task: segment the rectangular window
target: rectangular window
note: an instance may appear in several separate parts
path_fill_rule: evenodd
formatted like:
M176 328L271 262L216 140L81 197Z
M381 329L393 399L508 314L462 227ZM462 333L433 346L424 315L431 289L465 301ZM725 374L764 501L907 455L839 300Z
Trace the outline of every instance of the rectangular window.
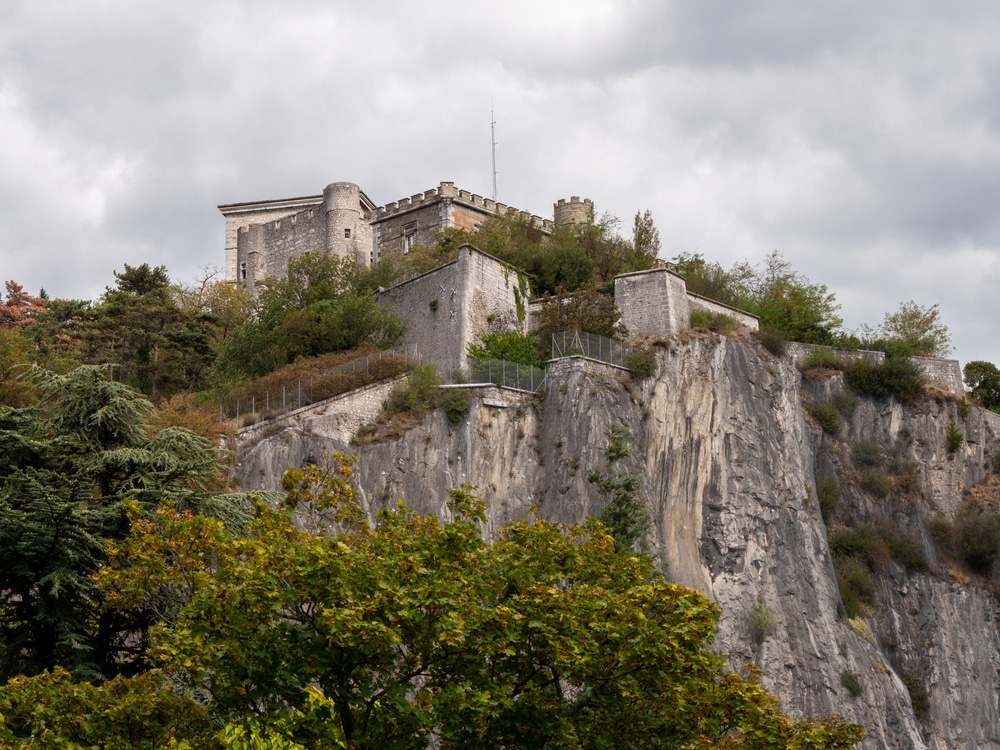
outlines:
M245 281L247 277L247 263L243 261L240 265L240 280Z
M403 245L404 253L408 253L415 247L416 241L416 223L414 222L403 227L404 240Z
M344 231L344 235L345 239L350 239L351 237L351 229L349 228L345 228Z

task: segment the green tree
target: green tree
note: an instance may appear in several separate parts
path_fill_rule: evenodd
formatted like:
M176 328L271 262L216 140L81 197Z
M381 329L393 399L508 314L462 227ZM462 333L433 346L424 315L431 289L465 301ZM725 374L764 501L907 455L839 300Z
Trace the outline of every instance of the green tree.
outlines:
M260 507L257 519L238 537L210 521L162 510L153 523L139 524L115 557L129 562L126 570L109 569L101 582L123 600L146 601L150 580L164 587L187 587L186 604L155 633L155 655L177 683L198 686L215 721L227 724L230 739L253 737L285 747L424 748L433 736L443 747L660 747L667 738L676 747L851 748L863 731L836 718L819 721L789 719L751 674L734 674L710 647L719 610L703 596L660 579L649 559L616 552L614 540L597 521L565 528L537 519L511 523L491 540L483 539L483 505L465 491L450 492L450 524L419 517L402 507L369 524L353 499L342 463L340 480L307 470L287 475L285 510ZM322 515L330 534L316 535L300 530L288 510L305 506ZM164 554L164 546L175 546L180 554Z
M551 356L551 334L574 330L578 330L611 338L622 339L629 333L620 320L620 314L611 296L589 289L585 289L572 293L560 288L554 296L548 296L544 299L539 313L537 335L540 358L544 361Z
M1000 370L994 364L984 361L973 361L966 364L963 370L964 381L969 390L970 395L974 398L985 408L1000 413Z
M479 336L480 344L468 344L468 357L475 359L495 359L518 363L536 367L542 367L542 363L538 356L537 350L538 336L522 334L518 331L509 331L502 333L484 333Z
M236 328L225 340L217 365L221 375L235 379L263 376L300 358L349 349L366 342L384 349L395 345L405 330L405 324L391 311L378 304L373 293L365 287L367 277L352 260L324 252L304 254L289 261L287 277L271 278L261 285L259 310L256 316Z
M219 468L214 452L204 440L176 427L149 433L145 425L154 407L137 392L121 383L107 381L107 368L81 367L63 376L41 369L30 370L30 383L39 398L36 407L0 408L0 677L35 673L61 665L78 678L91 679L141 667L143 613L100 613L100 594L91 578L104 561L106 540L124 538L130 529L122 505L131 499L147 509L169 500L181 507L201 507L210 501L206 489Z
M685 279L689 290L720 302L734 306L759 316L761 330L779 336L785 340L822 344L834 344L842 325L842 319L836 314L840 307L825 285L811 283L804 275L793 270L790 263L776 250L766 256L762 269L757 269L744 261L727 270L717 263L709 263L699 254L682 254L674 259L675 268Z
M894 313L887 313L879 330L882 336L891 341L899 341L911 348L913 354L941 357L946 356L951 352L950 335L947 327L940 320L940 312L936 304L929 307L922 307L912 300L901 304Z

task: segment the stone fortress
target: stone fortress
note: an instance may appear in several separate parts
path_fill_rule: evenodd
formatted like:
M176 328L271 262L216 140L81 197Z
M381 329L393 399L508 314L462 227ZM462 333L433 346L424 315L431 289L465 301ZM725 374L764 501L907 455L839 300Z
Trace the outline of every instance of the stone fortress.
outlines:
M453 182L441 182L438 187L377 207L357 185L348 181L328 184L321 195L218 205L226 221L225 248L225 279L252 287L264 278L283 275L289 259L317 249L328 249L338 255L354 258L359 263L370 266L384 254L395 250L405 253L416 245L433 246L438 233L450 227L474 231L485 218L495 215L527 214L509 206L455 187ZM575 196L554 204L552 221L535 215L529 217L541 231L550 232L557 226L593 222L593 202Z
M441 182L438 187L383 206L375 206L357 184L337 181L327 186L322 195L219 205L226 222L225 279L251 288L269 276L283 276L289 259L324 248L368 266L390 251L405 253L417 245L433 246L438 232L450 227L474 231L487 216L527 213L454 187L454 182ZM467 348L483 333L507 328L530 334L541 301L529 299L528 279L520 271L470 246L463 246L456 260L379 293L380 301L409 323L403 344L443 370L465 369ZM744 328L758 330L756 316L687 291L685 279L666 267L620 275L614 281L615 301L630 336L669 338L689 328L693 309L728 315ZM552 221L530 214L530 218L541 231L550 232L557 226L591 223L595 212L592 200L575 197L554 203ZM958 360L916 357L929 382L959 396L965 393ZM788 350L795 361L805 360L812 346L794 343ZM860 356L881 362L882 352L836 352L845 360Z

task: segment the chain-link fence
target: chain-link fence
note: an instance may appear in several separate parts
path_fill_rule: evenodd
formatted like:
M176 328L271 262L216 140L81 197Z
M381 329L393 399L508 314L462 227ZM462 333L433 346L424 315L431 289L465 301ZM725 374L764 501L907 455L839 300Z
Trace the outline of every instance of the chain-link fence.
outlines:
M620 367L625 367L625 361L633 351L632 347L619 341L587 332L574 330L551 334L551 355L553 359L572 356L582 356L616 365Z
M269 382L265 385L249 384L240 395L220 406L220 418L246 421L255 418L270 418L285 412L309 405L403 373L419 362L415 347L411 350L391 350L379 351L311 375L307 378L292 379L282 382Z
M501 386L520 390L534 392L541 386L545 378L545 371L540 368L499 359L485 358L483 359L470 359L468 382L473 383L491 383Z

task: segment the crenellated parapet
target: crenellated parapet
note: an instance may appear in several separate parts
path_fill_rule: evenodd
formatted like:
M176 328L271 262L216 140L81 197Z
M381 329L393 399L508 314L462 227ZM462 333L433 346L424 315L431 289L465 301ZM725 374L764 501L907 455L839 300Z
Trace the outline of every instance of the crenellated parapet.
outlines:
M439 186L375 208L372 217L372 224L398 215L423 209L433 204L445 201L459 204L484 214L501 216L514 215L528 219L536 228L550 233L556 225L554 221L516 209L505 204L460 188L456 188L453 181L441 182ZM592 202L586 202L592 206Z

